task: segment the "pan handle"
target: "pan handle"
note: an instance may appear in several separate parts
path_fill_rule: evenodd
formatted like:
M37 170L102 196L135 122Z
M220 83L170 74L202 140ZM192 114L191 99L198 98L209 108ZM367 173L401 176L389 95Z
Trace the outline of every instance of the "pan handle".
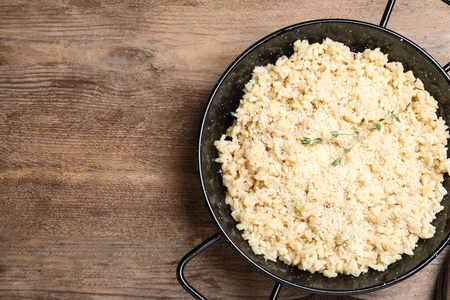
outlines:
M384 28L386 27L390 16L394 6L395 2L395 0L389 0L386 6L379 26Z
M280 292L282 285L282 284L276 281L274 287L270 296L269 300L276 300Z
M220 232L218 232L203 242L183 257L179 263L176 272L177 278L181 286L192 296L196 299L201 300L208 300L204 296L188 283L184 275L184 270L189 261L205 250L219 240L222 236ZM269 299L272 300L276 300L282 287L282 283L276 282L273 289Z
M396 0L388 0L388 2L386 6L381 20L379 26L384 28L386 27L390 16L394 6ZM450 70L450 63L449 61L443 68L446 73L448 73ZM450 5L450 0L444 0L442 1L449 5Z
M381 20L379 26L384 28L386 27L390 16L394 6L395 2L395 0L388 0L388 2L386 6ZM445 3L449 5L450 5L450 0L441 0ZM447 73L449 69L447 67L446 71ZM448 66L448 65L449 64L445 65Z
M388 0L388 2L386 6L381 20L379 26L384 28L386 27L390 16L394 6L396 0ZM450 62L443 67L443 68L446 73L448 73L450 70ZM449 5L450 5L450 0L441 0L445 3Z
M196 299L201 300L208 300L200 293L188 283L184 275L184 270L189 261L219 240L223 236L218 232L208 239L203 242L191 251L184 256L179 263L176 272L177 278L181 286L191 295Z
M446 73L448 73L450 70L450 62L448 62L443 68Z

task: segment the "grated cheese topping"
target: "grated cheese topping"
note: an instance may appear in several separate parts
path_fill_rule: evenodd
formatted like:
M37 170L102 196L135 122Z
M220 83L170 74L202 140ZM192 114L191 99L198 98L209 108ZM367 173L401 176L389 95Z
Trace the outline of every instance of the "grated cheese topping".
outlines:
M294 43L294 54L290 57L283 56L273 64L255 67L251 80L246 84L234 123L215 144L219 153L223 182L227 188L226 203L230 205L237 226L255 253L273 261L278 259L313 273L320 272L331 278L343 273L358 276L372 268L382 272L390 264L400 259L402 254L412 255L419 238L431 238L436 230L431 223L437 213L444 208L439 204L447 192L442 185L443 173L448 172L450 164L446 146L449 135L444 121L436 115L437 101L426 91L420 79L416 79L411 71L405 72L400 62L388 62L387 56L378 49L355 53L343 44L327 39L323 43L310 44L300 40ZM376 122L389 111L401 112L413 100L409 112L399 115L401 123L393 119L383 122L381 130L371 132L346 155L338 166L331 165L332 160L344 154L343 150L354 143L354 136L340 136L320 144L303 145L301 141L306 137L329 137L332 131L353 133L352 127L364 128L363 124Z

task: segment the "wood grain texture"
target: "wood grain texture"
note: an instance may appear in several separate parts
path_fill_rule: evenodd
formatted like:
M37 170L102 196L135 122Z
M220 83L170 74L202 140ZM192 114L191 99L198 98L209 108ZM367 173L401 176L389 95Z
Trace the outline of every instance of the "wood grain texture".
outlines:
M202 199L197 176L195 157L198 126L209 93L222 72L240 53L256 41L279 28L311 19L342 18L379 23L386 1L347 0L331 1L252 1L248 0L100 1L81 0L7 1L0 0L0 299L111 299L158 298L189 299L188 295L177 283L175 272L178 261L192 248L216 232ZM211 298L234 299L259 299L268 297L274 283L244 262L224 241L220 241L190 263L185 273L195 286ZM398 0L387 27L412 40L427 51L442 65L450 61L450 7L438 0ZM361 295L361 299L432 299L435 280L446 253L439 256L426 268L398 285L371 294ZM280 299L296 299L306 294L284 287Z

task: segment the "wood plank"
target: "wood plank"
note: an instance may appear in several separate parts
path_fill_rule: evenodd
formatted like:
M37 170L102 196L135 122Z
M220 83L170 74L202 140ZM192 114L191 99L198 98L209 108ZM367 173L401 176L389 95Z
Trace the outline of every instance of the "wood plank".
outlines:
M345 0L333 1L250 1L201 1L195 0L149 1L132 0L94 1L84 0L0 1L0 299L124 299L147 298L190 299L177 282L175 272L178 261L192 248L216 232L203 201L198 181L195 158L198 127L209 93L224 70L242 51L261 38L283 27L308 20L330 18L354 19L379 24L386 1ZM211 298L230 299L261 299L270 295L273 282L249 266L223 240L192 261L187 270L187 275L194 285ZM448 30L450 7L441 1L398 0L387 27L422 45L441 65L450 61L450 36ZM432 299L435 279L448 249L426 268L402 283L381 291L359 296L363 299ZM296 299L307 294L284 286L280 299Z

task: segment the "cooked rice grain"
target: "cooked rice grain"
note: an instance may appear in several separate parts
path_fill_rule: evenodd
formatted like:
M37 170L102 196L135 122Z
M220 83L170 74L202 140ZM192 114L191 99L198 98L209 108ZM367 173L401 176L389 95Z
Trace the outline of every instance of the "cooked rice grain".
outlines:
M357 276L371 268L382 271L390 264L400 259L402 254L412 255L419 238L431 238L436 230L431 223L437 213L443 209L440 203L447 191L442 187L443 173L448 171L450 165L446 146L449 135L444 121L436 115L437 103L411 71L405 72L401 63L388 61L387 56L378 49L355 53L343 44L327 39L321 44L310 44L306 41L295 41L293 56L279 58L274 65L255 67L251 80L245 86L245 93L235 114L235 122L215 144L219 152L218 162L222 165L223 184L227 187L226 203L230 205L237 226L256 254L274 262L278 258L301 269L333 277L340 273ZM389 110L402 111L414 99L409 112L400 114L401 122L391 120L383 122L380 131L373 131L344 157L340 165L332 167L331 162L343 154L343 149L354 144L354 137L342 136L320 144L301 145L303 137L330 137L330 131L353 132L352 127L364 128L363 123L374 124Z

